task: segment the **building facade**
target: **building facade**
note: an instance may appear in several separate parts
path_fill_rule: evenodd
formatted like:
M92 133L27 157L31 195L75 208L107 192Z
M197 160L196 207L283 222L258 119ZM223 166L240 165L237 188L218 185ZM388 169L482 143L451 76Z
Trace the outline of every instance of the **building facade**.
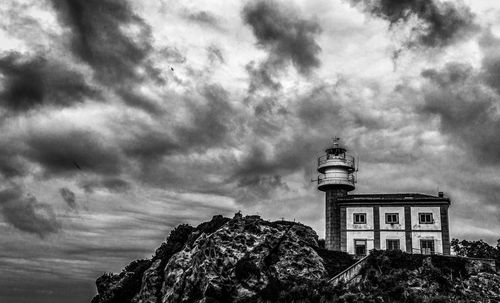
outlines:
M355 158L347 154L346 149L340 144L339 139L335 139L333 145L325 151L326 154L318 159L318 189L325 192L326 215L325 244L327 249L344 251L351 254L364 255L371 249L397 249L411 253L438 254L450 255L448 208L451 201L440 192L437 196L414 193L384 194L349 194L355 187L355 179L356 165Z

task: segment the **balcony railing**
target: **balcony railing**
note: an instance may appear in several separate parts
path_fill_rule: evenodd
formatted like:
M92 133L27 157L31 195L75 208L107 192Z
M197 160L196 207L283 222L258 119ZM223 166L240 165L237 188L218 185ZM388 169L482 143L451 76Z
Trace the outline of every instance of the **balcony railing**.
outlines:
M323 175L319 175L317 180L318 184L318 185L325 184L349 184L354 185L355 181L354 175L349 175L347 178L343 177L327 177Z
M355 160L353 156L347 155L339 155L327 154L318 158L318 166L320 166L325 164L329 162L335 163L336 161L341 162L350 167L355 168Z

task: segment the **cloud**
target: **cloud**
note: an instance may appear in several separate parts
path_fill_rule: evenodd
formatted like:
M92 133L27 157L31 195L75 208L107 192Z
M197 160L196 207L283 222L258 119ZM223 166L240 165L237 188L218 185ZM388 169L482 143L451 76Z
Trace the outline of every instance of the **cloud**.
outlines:
M412 25L411 32L412 36L408 42L409 46L442 47L450 45L461 39L467 37L472 33L478 31L479 27L475 21L475 16L467 6L460 1L413 0L350 0L350 3L363 7L362 9L372 15L383 19L389 21L391 28L397 25L411 23L411 18L417 18L417 24Z
M274 194L277 190L289 191L290 189L288 185L282 181L282 177L279 175L271 175L269 176L263 176L245 177L239 180L237 186L237 198L239 203L244 203L253 202L257 201L262 202L262 200L267 199Z
M476 77L470 75L471 67L460 64L449 64L441 71L430 70L424 71L423 76L437 84L429 84L424 94L425 102L421 109L422 113L439 117L441 131L451 136L451 140L470 151L474 158L484 164L500 164L500 139L496 133L500 126L500 118L495 109L498 96L494 95L480 83Z
M246 69L250 77L249 92L252 93L262 88L270 89L275 91L281 89L282 85L274 76L275 72L275 68L272 63L265 61L257 64L253 61L246 65Z
M172 136L168 133L155 128L155 126L148 125L137 123L131 131L129 137L121 143L124 153L128 156L143 161L158 161L161 157L170 155L176 153L181 152L181 147Z
M60 223L56 220L56 216L51 206L48 204L38 202L34 196L25 196L19 188L14 187L0 191L0 210L7 223L22 231L35 234L42 238L52 233L58 232L60 228Z
M122 99L125 103L131 107L141 109L151 114L158 115L164 111L154 98L149 97L137 90L132 87L121 88L117 89L117 93Z
M486 29L483 34L479 41L480 48L483 53L483 58L481 64L482 69L480 75L488 85L500 94L500 40L498 37L494 36L490 29Z
M172 95L170 100L179 104L179 111L184 113L178 121L167 113L152 120L144 120L133 118L115 119L114 128L119 129L127 128L127 132L117 138L116 144L131 164L131 170L123 171L136 181L143 182L149 185L173 188L177 190L207 190L207 183L213 188L213 183L201 177L201 171L205 171L206 166L210 166L213 174L219 174L222 169L218 164L225 156L232 153L228 151L236 142L237 135L241 132L244 122L238 111L232 104L229 93L219 85L213 84L208 84L191 91L184 96Z
M207 47L207 49L208 57L210 62L213 63L217 62L218 61L220 63L225 63L225 60L221 49L213 44Z
M111 192L117 193L124 192L130 189L131 187L130 183L118 177L105 177L105 178L86 180L81 183L82 188L88 193L93 193L97 189L106 189Z
M77 206L76 201L76 197L74 192L69 189L65 187L61 188L60 188L59 192L65 203L71 208L75 210L76 210Z
M319 24L315 21L302 18L298 15L298 11L278 1L258 1L254 2L250 2L243 8L242 15L243 21L251 27L254 35L257 39L257 46L267 51L268 55L267 59L260 63L257 68L251 65L247 66L247 69L250 73L252 80L251 86L265 86L273 88L279 87L273 79L273 77L279 70L285 67L290 63L303 75L309 75L313 69L320 66L320 59L317 57L321 50L316 38L321 31Z
M230 102L228 92L222 86L215 84L210 85L205 85L199 92L203 100L197 99L190 99L186 100L188 104L190 112L190 117L186 126L180 126L177 130L177 135L182 141L181 145L187 148L202 149L214 146L223 147L227 140L229 135L234 132L236 126L232 123L235 112Z
M12 146L13 143L5 142L9 140L0 140L0 174L7 178L19 177L25 175L27 172L26 165L22 158L18 153L18 149Z
M200 24L201 25L207 25L218 28L220 25L219 26L219 21L216 16L215 17L212 13L205 11L201 11L197 12L190 12L185 14L185 17L189 20Z
M130 80L137 80L141 78L140 68L143 68L142 72L148 72L147 57L152 48L151 43L151 28L144 20L134 13L127 1L109 0L52 0L53 5L56 10L61 21L70 29L71 43L71 51L79 58L90 65L97 73L97 77L102 81L109 83L117 84L121 81Z
M119 143L126 156L143 161L157 161L160 157L181 154L186 154L205 151L209 148L222 146L230 141L230 136L236 128L233 119L237 113L230 101L228 92L218 84L207 84L192 91L184 96L171 96L181 102L184 107L185 115L182 120L172 126L170 121L163 116L153 121L134 121L124 120L118 123L118 128L126 124L129 128L128 136Z
M165 47L158 51L168 62L173 63L181 64L186 62L186 56L180 50L175 47L171 46L167 46L169 47Z
M98 95L96 90L89 85L82 74L76 71L67 68L63 64L48 60L40 56L33 58L24 57L18 53L9 53L0 59L0 72L3 76L3 81L2 89L0 93L0 104L12 111L21 112L46 105L52 105L64 107L83 102L88 98L94 97Z
M500 74L498 68L500 61L500 52L494 48L500 44L498 38L494 37L490 32L486 32L480 41L480 45L484 55L480 68L476 69L467 64L453 62L447 64L441 70L431 69L423 71L422 76L429 81L424 88L424 105L419 108L423 114L439 117L441 130L450 136L451 140L468 150L478 163L500 165L500 139L496 132L500 127L499 101L500 99L498 81Z
M28 148L25 156L30 160L40 165L44 170L44 174L48 176L57 175L73 175L79 173L93 173L107 175L114 175L120 173L122 166L120 151L104 140L104 138L93 132L84 130L68 129L53 129L48 131L33 132L26 140L26 144Z

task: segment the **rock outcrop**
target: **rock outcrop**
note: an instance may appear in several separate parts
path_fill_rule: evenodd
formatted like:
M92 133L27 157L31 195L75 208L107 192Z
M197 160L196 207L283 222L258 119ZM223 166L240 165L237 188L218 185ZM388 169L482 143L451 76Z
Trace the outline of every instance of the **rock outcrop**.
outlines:
M151 259L134 261L118 274L107 273L96 280L98 294L93 298L92 303L114 303L221 302L452 302L500 302L500 276L462 258L414 255L396 251L389 252L373 251L355 283L332 285L328 280L355 262L347 253L328 251L319 247L317 234L310 228L299 223L283 221L268 222L257 216L242 216L238 214L232 219L216 216L211 220L194 227L183 224L173 230L166 241L156 251Z
M232 219L216 216L210 221L193 228L187 225L181 225L174 230L150 260L135 261L119 274L105 274L97 280L98 295L93 298L92 303L126 302L140 303L193 302L252 302L266 300L274 301L279 298L280 292L296 285L304 285L326 280L354 262L350 256L344 253L326 251L318 246L318 238L313 229L299 223L284 221L268 222L257 216L242 216L238 214Z

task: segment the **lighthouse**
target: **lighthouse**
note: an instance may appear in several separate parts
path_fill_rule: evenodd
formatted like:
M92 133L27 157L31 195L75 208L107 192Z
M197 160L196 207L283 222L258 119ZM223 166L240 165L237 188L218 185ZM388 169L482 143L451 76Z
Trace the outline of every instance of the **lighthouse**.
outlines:
M325 244L326 248L332 250L341 250L340 215L340 208L337 202L337 198L345 196L351 191L355 189L355 175L356 167L355 158L347 153L347 149L341 143L339 138L334 138L332 145L325 150L325 154L318 158L318 177L317 182L318 190L325 192L326 218L326 230Z
M326 249L341 251L361 257L366 255L371 249L394 250L405 251L409 253L436 254L450 255L450 247L448 209L450 205L450 199L445 196L443 192L433 195L418 193L370 193L356 194L348 193L355 189L357 165L355 158L347 153L347 149L342 144L339 138L335 138L331 146L326 149L325 154L318 158L317 169L318 173L317 184L318 190L325 192L326 216L325 243Z

